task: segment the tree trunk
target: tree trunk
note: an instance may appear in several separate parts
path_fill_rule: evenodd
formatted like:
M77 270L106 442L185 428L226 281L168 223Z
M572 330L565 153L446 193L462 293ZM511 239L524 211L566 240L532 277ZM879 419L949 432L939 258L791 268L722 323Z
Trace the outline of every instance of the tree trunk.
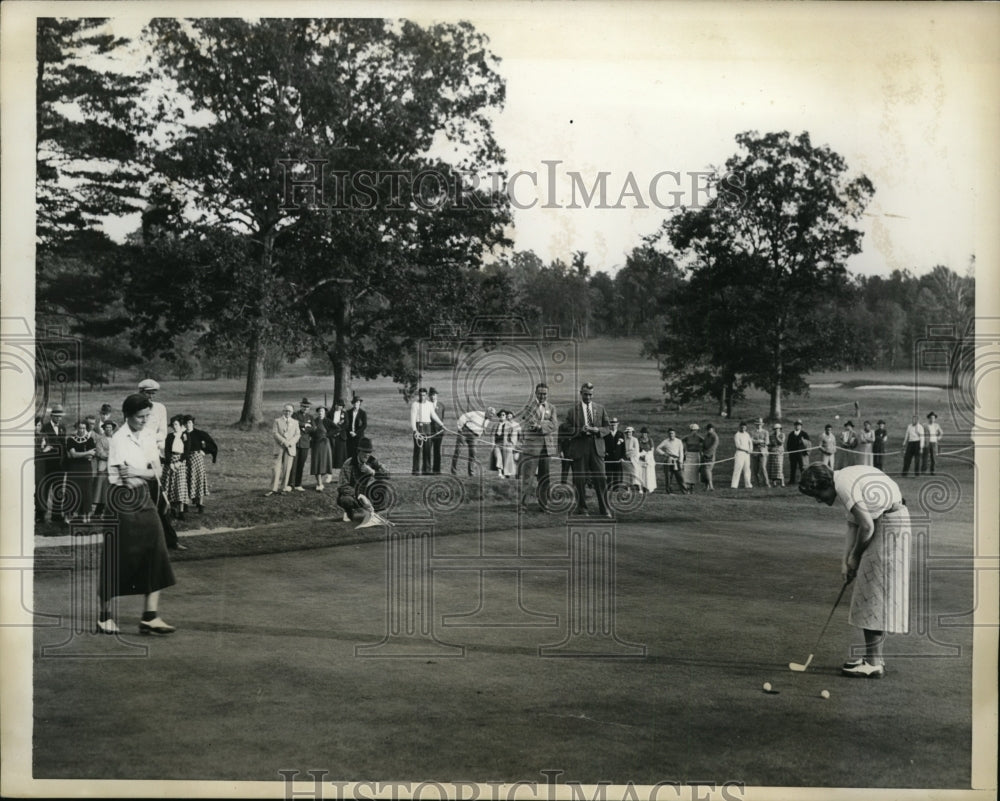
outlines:
M335 323L335 341L332 349L329 353L334 371L334 400L343 399L348 407L351 403L351 372L350 355L351 335L352 289L351 285L347 284L340 303L337 304Z
M781 384L779 378L772 387L770 395L770 411L769 422L780 422L782 418L781 399Z
M719 416L728 416L729 413L728 408L728 400L729 396L727 383L724 381L722 384L719 400L719 408L718 410Z
M262 407L265 366L265 349L258 332L254 331L249 342L248 364L244 404L238 427L245 429L253 428L259 423L264 422Z

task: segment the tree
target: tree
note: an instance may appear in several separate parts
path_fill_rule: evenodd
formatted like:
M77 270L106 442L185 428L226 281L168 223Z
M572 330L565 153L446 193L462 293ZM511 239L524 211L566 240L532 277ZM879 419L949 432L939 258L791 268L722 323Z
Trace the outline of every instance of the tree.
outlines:
M335 373L335 396L347 395L352 374L412 379L413 342L433 324L465 315L463 294L484 252L500 240L507 217L505 202L474 186L471 169L498 170L503 156L493 139L488 114L503 101L503 88L484 38L465 23L422 28L412 22L376 19L266 20L157 20L151 26L160 65L195 111L208 115L208 124L187 127L157 161L158 170L183 197L186 219L195 219L202 230L225 228L242 238L246 262L233 273L232 313L211 326L221 336L244 342L248 353L247 384L241 426L261 422L264 358L268 348L299 349L293 334L308 333L313 345L329 354ZM465 154L447 162L432 155L447 145Z
M740 287L740 306L722 324L742 330L739 367L749 382L770 394L770 418L780 420L782 395L806 389L805 374L838 358L827 342L826 314L847 292L846 258L860 251L862 232L856 225L874 191L867 177L848 178L845 160L826 146L813 146L807 134L745 132L736 136L740 151L727 160L722 176L714 179L715 196L703 207L685 210L664 223L662 229L693 276L703 276L716 292L727 285ZM723 372L738 365L720 363L720 354L708 352L710 363Z

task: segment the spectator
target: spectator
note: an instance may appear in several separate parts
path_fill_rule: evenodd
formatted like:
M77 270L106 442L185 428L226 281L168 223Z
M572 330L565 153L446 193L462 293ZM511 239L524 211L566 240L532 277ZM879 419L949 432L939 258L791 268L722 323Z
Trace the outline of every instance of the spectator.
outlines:
M154 498L159 492L156 480L159 473L160 459L154 434L142 435L151 413L152 403L145 394L133 394L126 398L122 408L125 422L112 438L109 448L109 507L117 516L117 524L106 533L102 553L99 592L100 605L98 631L114 635L120 631L110 612L111 600L117 596L144 594L144 609L139 626L139 634L164 635L173 633L176 629L164 622L157 611L160 591L176 583L167 553L164 533ZM115 496L128 495L119 502ZM138 492L139 503L134 500Z
M293 418L293 408L291 404L286 404L283 408L282 416L275 420L272 429L272 435L275 445L273 460L273 480L271 490L266 493L265 498L279 492L291 492L292 488L288 483L295 457L296 444L301 435L298 422Z
M610 431L605 437L605 455L604 460L608 486L612 488L622 483L623 463L626 457L625 450L625 434L618 430L619 422L615 416L610 419Z
M316 410L316 416L312 423L311 431L310 458L311 474L315 477L317 491L323 491L325 479L332 479L333 458L329 435L330 431L325 407L319 406Z
M634 435L634 427L626 426L624 433L624 458L622 462L622 472L620 480L621 484L637 492L641 492L642 488L639 477L639 441Z
M446 406L440 399L438 391L432 386L428 391L428 395L440 424L431 419L431 436L429 441L431 448L431 470L433 474L441 474L441 452L445 429L444 424L446 413Z
M68 500L74 502L74 511L78 512L84 522L89 521L92 506L94 471L92 467L96 451L94 440L88 431L84 419L75 422L75 433L67 438L65 442L67 492Z
M501 409L497 414L498 419L498 423L493 436L493 447L491 452L490 469L497 471L498 478L504 479L504 458L503 449L506 433L506 429L508 414L506 410Z
M548 509L552 464L558 453L558 429L559 425L556 408L547 400L548 388L546 384L540 383L535 386L535 400L529 403L522 416L522 451L518 469L518 474L521 482L519 491L525 492L524 481L533 481L537 476L536 491L540 507L544 512ZM453 459L452 473L455 473L455 463ZM456 455L458 451L458 443L456 443Z
M576 514L587 515L586 490L588 479L595 488L600 514L605 517L613 517L607 505L607 487L604 469L605 437L610 429L609 419L604 406L593 402L594 385L587 381L580 388L580 402L572 406L562 425L563 434L567 437L566 454L572 460L573 482L576 493Z
M821 463L833 470L835 463L835 456L837 448L837 440L836 435L832 433L832 425L828 424L824 428L824 432L820 437L820 447Z
M162 475L162 491L178 519L184 519L187 505L190 501L188 486L188 467L190 448L189 441L182 415L177 415L170 419L170 431L167 435L164 446L166 459Z
M290 483L295 491L304 492L304 487L302 483L305 468L309 460L313 422L310 413L311 403L305 396L300 403L300 409L292 415L299 427L300 436L296 443L295 450L295 456Z
M356 396L352 400L352 408L347 411L345 425L347 458L349 459L356 455L358 443L365 434L367 426L367 413L361 408L363 400Z
M49 472L51 460L48 456L56 450L55 446L50 445L42 431L43 419L38 415L35 419L34 453L35 523L44 522L46 515L46 499L41 496L48 490L48 484L45 480Z
M476 459L475 442L484 435L489 421L496 419L496 411L493 407L489 407L486 412L476 411L469 411L462 414L457 421L458 431L452 460L451 471L452 475L457 475L458 463L461 449L464 443L467 450L467 467L469 476L474 476L474 466L479 465Z
M734 444L735 448L733 472L731 482L731 488L739 488L741 477L746 488L752 488L751 463L751 456L754 446L753 439L747 431L747 426L746 422L740 422L737 432L734 436Z
M875 441L875 431L872 430L870 421L866 420L863 424L863 428L858 437L858 451L859 463L863 466L874 466L873 455L873 448Z
M690 494L694 487L698 480L698 475L701 462L702 449L704 441L703 437L698 433L701 427L696 423L690 423L689 428L689 433L683 440L685 455L682 470L683 483Z
M758 418L756 428L752 433L753 449L751 459L751 469L753 481L757 486L768 487L767 464L769 435L766 429L762 418Z
M154 436L161 460L165 459L164 447L169 428L167 410L163 404L154 400L160 389L160 384L155 380L148 378L138 384L139 392L145 396L152 403L152 410L147 428Z
M917 416L913 415L911 419L911 424L907 426L903 441L904 457L902 476L906 478L912 461L915 476L919 477L921 468L921 461L925 434L923 426L919 424Z
M209 494L209 485L207 479L207 468L206 457L211 456L213 464L217 461L218 447L213 438L206 432L195 427L196 419L191 415L185 415L183 419L188 439L189 450L188 473L189 497L200 513L204 512L204 504Z
M638 472L641 491L646 494L655 491L657 484L655 467L654 444L647 427L642 427L638 438L639 452L639 468Z
M513 413L508 410L505 432L502 447L504 478L517 479L518 447L522 428L515 418Z
M388 492L378 490L378 485L391 479L389 473L372 454L373 446L370 438L364 437L358 441L355 455L348 459L341 468L339 479L337 504L344 510L343 521L361 520L357 528L377 525L393 525L377 514L384 510Z
M93 415L87 415L84 419L86 429L87 433L92 436L96 433L100 433L96 423L96 417Z
M926 444L923 450L921 469L924 473L928 473L928 466L931 475L935 475L936 463L936 458L938 454L939 443L943 436L943 432L940 426L937 422L937 416L934 412L930 412L927 416L928 423L925 429L926 437Z
M97 421L97 428L103 430L105 423L112 420L113 409L111 405L107 403L103 403L100 408ZM117 422L115 425L115 429L117 429Z
M702 483L705 485L706 491L714 491L714 478L713 474L719 438L712 423L706 424L706 432L702 447L701 474Z
M46 457L46 470L47 486L43 491L45 495L42 514L52 521L62 521L64 517L65 494L64 487L66 476L64 469L67 429L63 423L64 409L61 404L55 403L49 413L49 419L42 424L40 433L50 447ZM59 499L59 508L56 510L56 499Z
M332 453L332 465L334 469L339 470L348 457L347 450L347 431L345 403L342 398L335 401L333 410L326 419L326 424L328 431L328 440L330 444ZM332 483L332 475L327 479L327 483Z
M840 465L840 470L844 467L853 466L857 463L856 454L858 439L855 431L853 422L849 420L845 422L838 447L838 455L837 460Z
M671 479L674 478L679 487L682 495L688 492L685 486L681 472L681 464L683 463L685 454L683 441L675 437L675 429L670 428L667 433L667 437L657 446L656 453L664 458L664 470L665 480L664 487L667 494L671 494Z
M100 434L94 436L96 473L93 488L94 515L103 515L106 509L108 486L108 459L110 451L110 441L117 427L113 420L107 419L103 422Z
M778 487L784 487L784 475L783 470L785 437L780 423L774 423L768 444L767 475L771 486Z
M876 469L882 470L885 451L888 438L888 433L885 421L881 419L877 421L877 427L874 433L873 456L873 464Z
M427 397L427 390L419 387L417 400L411 404L410 413L410 426L413 440L412 463L412 475L426 475L432 473L432 445L428 442L433 432L431 425L436 422L443 430L443 424L435 412L434 405Z
M808 451L811 446L811 442L808 433L803 430L801 420L797 419L794 423L792 432L788 434L786 445L788 453L790 469L789 482L795 486L804 465L808 460Z

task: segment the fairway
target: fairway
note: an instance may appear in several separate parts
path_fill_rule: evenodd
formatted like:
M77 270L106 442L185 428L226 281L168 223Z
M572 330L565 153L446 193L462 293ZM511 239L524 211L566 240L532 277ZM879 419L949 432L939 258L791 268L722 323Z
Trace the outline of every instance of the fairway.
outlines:
M164 593L163 615L180 630L169 638L140 638L135 631L139 599L120 598L121 639L72 633L71 598L93 570L36 569L34 609L63 616L58 626L35 629L34 774L38 779L281 780L278 770L326 770L326 780L546 781L542 771L558 771L558 783L729 782L752 786L970 787L971 714L972 504L968 470L962 479L965 499L946 515L919 507L920 481L901 480L924 551L914 548L911 633L890 638L886 651L889 673L880 681L842 678L838 667L861 637L846 624L847 602L838 609L808 671L792 674L788 661L804 661L838 591L843 514L799 495L793 488L682 497L653 495L638 509L618 514L613 529L613 571L591 570L589 587L573 586L567 519L506 503L472 501L436 514L429 536L407 539L406 531L428 531L426 509L403 507L395 532L426 558L418 589L394 592L381 530L359 539L332 519L288 524L313 541L312 549L245 557L177 559L177 586ZM569 518L585 545L611 542L607 520ZM379 647L396 623L416 633ZM73 563L67 550L45 561L50 569ZM187 540L207 552L214 534ZM582 647L604 655L566 655ZM779 692L763 693L765 680Z

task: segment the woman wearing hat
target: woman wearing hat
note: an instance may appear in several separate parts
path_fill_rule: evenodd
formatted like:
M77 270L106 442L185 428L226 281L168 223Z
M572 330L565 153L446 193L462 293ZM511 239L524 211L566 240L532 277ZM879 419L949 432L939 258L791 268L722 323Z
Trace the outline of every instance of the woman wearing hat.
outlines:
M648 494L656 490L657 484L655 467L654 444L648 429L645 425L640 431L638 442L639 453L638 460L638 478L641 491Z
M176 631L158 616L159 591L176 583L167 553L163 529L156 509L157 477L160 460L155 438L142 435L151 414L151 401L141 393L127 396L123 406L125 422L111 438L108 464L109 480L108 507L117 516L117 524L106 533L102 553L99 592L100 608L98 631L113 635L120 631L111 613L111 602L114 597L140 594L144 596L144 609L139 626L140 634L165 635Z
M310 455L311 474L315 477L317 491L324 491L324 479L332 479L333 460L331 444L329 439L330 429L327 423L327 409L320 405L316 410L316 414L310 434L311 444Z
M783 469L784 457L785 435L782 431L782 425L774 422L768 443L767 472L770 485L776 487L781 487L785 486Z
M694 485L697 483L703 443L703 437L698 433L701 427L696 423L691 423L689 427L689 433L683 439L685 456L682 468L683 482L688 492L693 492Z
M875 441L875 431L872 430L870 421L866 420L863 424L863 429L858 436L858 451L860 464L864 466L874 466L873 455L873 449Z
M175 415L170 421L170 430L166 437L164 446L165 460L162 476L163 493L179 519L183 519L190 500L188 478L188 471L190 452L190 440L186 431L182 415Z
M908 633L909 603L910 519L898 485L883 472L872 467L857 465L834 471L822 464L812 464L805 470L799 484L799 491L831 506L839 500L848 512L845 550L841 570L845 582L854 582L848 622L864 631L865 657L846 662L841 669L844 675L862 678L880 678L884 675L883 642L886 633Z
M639 459L640 453L638 440L634 434L634 427L628 425L624 430L624 458L622 466L621 484L635 491L642 491L639 475L640 467Z
M114 421L107 418L101 425L102 430L100 435L94 437L95 443L95 457L97 470L95 478L93 501L95 514L103 514L107 502L108 482L108 461L111 439L117 427Z

